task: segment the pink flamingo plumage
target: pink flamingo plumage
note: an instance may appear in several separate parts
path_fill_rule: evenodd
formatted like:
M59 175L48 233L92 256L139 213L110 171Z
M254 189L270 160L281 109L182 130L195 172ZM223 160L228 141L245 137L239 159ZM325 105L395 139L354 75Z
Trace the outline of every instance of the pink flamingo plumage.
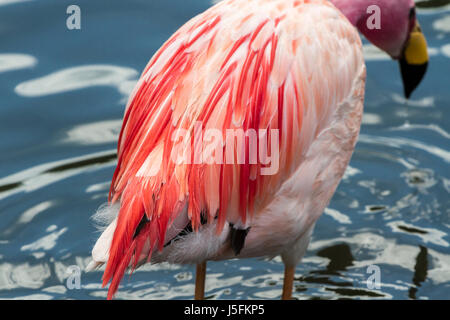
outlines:
M402 62L402 73L407 97L419 83L425 71L427 59L425 41L416 20L413 0L335 0L331 2L323 0L225 0L189 21L168 40L149 62L128 102L118 145L118 164L111 184L109 213L112 219L93 249L93 267L106 263L102 285L110 284L108 298L112 298L127 268L133 269L146 262L197 263L198 267L196 298L203 298L205 262L211 260L281 255L286 268L282 298L290 299L295 267L305 253L315 223L329 203L351 158L358 136L362 118L366 72L361 43L356 27L372 42ZM242 152L246 154L240 163L233 153L232 163L225 161L228 143L216 145L214 156L217 162L196 161L206 146L203 139L209 129L225 141L227 130L278 132L276 136L265 135L276 171L266 174L262 173L270 164L250 161L251 150L261 151L261 139L253 150L249 135L244 136ZM369 29L364 22L368 17L367 6L377 3L381 9L382 28L378 30ZM175 162L172 157L174 151L187 161ZM178 140L187 136L191 138L186 144L179 144Z

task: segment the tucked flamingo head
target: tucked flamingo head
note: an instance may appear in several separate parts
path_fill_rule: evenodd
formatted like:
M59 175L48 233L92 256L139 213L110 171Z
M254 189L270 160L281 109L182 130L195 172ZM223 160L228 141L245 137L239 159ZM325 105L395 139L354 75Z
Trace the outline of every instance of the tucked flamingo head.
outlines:
M387 53L395 60L399 60L405 91L405 95L408 99L419 84L425 75L428 63L427 45L416 16L415 0L332 0L331 1L369 41L379 48Z

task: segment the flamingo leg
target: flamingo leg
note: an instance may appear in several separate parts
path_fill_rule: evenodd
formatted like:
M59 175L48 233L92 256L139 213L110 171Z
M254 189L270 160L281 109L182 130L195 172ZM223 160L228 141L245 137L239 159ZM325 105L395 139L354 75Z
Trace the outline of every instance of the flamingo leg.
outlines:
M285 266L284 279L282 295L281 299L284 300L289 300L292 298L293 284L295 272L295 267L289 267Z
M195 294L195 300L203 300L204 298L205 287L206 269L206 262L204 262L196 265L196 273Z

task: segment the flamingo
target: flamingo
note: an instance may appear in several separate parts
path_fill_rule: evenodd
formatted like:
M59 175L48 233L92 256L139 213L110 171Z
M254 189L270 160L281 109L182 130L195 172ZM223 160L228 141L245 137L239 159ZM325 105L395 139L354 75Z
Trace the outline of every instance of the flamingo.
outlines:
M104 230L93 249L89 271L106 263L102 286L109 286L107 298L112 299L125 272L147 263L197 264L195 299L203 299L207 261L241 258L281 256L285 268L282 299L291 299L295 269L305 253L316 222L330 201L349 163L358 138L363 112L366 72L359 30L367 39L400 63L405 95L407 99L424 77L428 61L426 41L417 22L414 0L223 0L189 21L171 36L149 62L128 101L118 144L118 163L112 180L108 205L96 215L106 220ZM373 21L378 7L381 28L374 28Z

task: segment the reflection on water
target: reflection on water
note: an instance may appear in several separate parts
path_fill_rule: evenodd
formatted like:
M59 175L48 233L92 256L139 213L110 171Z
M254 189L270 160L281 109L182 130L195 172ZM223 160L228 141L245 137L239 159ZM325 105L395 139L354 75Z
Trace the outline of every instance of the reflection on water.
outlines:
M419 8L437 8L445 6L450 4L450 0L416 0L416 6Z
M85 124L79 125L73 128L67 132L67 137L65 141L67 143L71 143L85 145L103 144L106 143L117 142L122 122L122 120L113 120L111 121L102 121L94 123Z
M0 54L0 73L15 70L33 67L37 64L37 60L32 56L24 54Z
M106 201L110 181L116 161L116 144L126 99L150 56L175 29L191 17L209 6L209 0L192 3L154 1L143 3L109 1L110 11L121 13L112 17L104 14L90 1L81 1L80 6L90 15L80 33L69 33L61 23L61 14L40 1L0 0L0 33L2 37L0 65L0 134L5 138L0 143L0 298L53 299L105 299L106 291L101 285L102 269L89 273L81 272L81 290L71 290L66 285L71 265L83 270L89 262L90 250L98 235L90 215ZM450 0L417 1L422 27L429 41L431 61L428 76L411 101L401 97L401 84L398 71L386 55L367 43L364 47L368 68L367 92L362 131L352 162L329 207L318 222L308 252L296 273L294 299L450 299L450 180L448 168L450 160L449 140L450 97L446 75L450 73L450 19ZM206 288L207 299L279 299L284 269L279 257L270 261L253 259L209 263ZM117 299L191 299L194 291L194 267L162 264L143 267L124 280ZM45 16L47 25L35 30L32 37L26 32L27 22L13 18L23 14L24 10L32 10L36 16ZM369 266L380 267L381 289L368 289ZM29 20L29 24L38 25L43 22ZM11 35L3 30L16 30Z
M416 259L416 264L414 270L415 270L413 280L412 280L415 287L411 287L409 291L409 297L412 299L416 299L416 294L418 290L418 287L420 287L421 283L425 281L427 276L428 262L428 255L427 248L422 246L420 246L420 251Z
M30 1L32 0L0 0L0 6L11 4L22 2Z
M433 24L433 28L439 32L448 33L450 33L450 15L447 15L440 19L437 19Z
M69 91L78 90L95 86L111 86L115 87L122 93L127 96L131 93L131 91L137 80L131 80L137 77L137 73L135 69L104 65L90 65L70 68L53 73L37 79L29 80L18 85L15 90L17 94L27 97L36 97L61 93Z
M4 178L0 180L0 200L20 192L30 192L44 187L48 185L62 180L85 171L84 169L94 170L100 167L109 166L113 166L117 155L115 151L110 151L108 152L102 152L82 157L55 162L37 166L12 175ZM11 183L9 182L17 179L21 181Z
M333 274L339 271L345 271L347 267L353 266L353 261L354 259L352 255L350 247L346 244L339 244L331 247L328 247L318 251L317 254L318 256L323 257L330 259L330 261L326 268L326 272L329 274Z

